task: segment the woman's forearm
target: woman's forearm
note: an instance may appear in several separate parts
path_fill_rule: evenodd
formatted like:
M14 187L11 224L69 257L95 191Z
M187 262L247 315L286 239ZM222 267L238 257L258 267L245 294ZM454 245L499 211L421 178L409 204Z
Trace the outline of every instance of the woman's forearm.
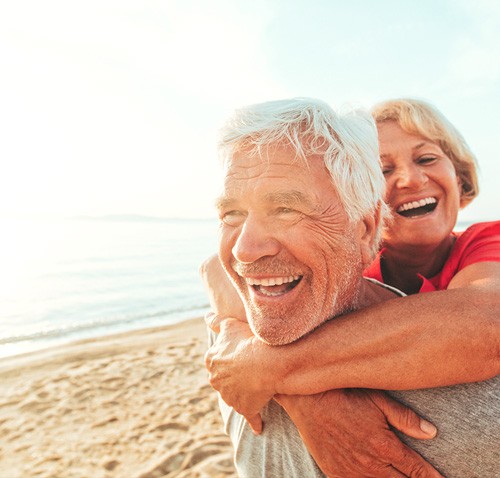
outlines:
M500 279L500 263L468 266L454 278L448 290L393 299L331 320L305 337L290 345L275 347L266 345L255 338L248 340L248 333L242 335L235 324L228 324L228 331L232 331L231 338L226 340L226 333L221 334L218 341L234 348L228 361L227 351L218 354L217 345L213 351L210 371L233 377L230 389L239 390L238 377L243 376L243 388L248 388L251 380L253 389L284 394L312 394L336 388L360 387L382 389L415 389L486 380L500 373ZM215 255L202 265L201 273L214 310L221 316L244 318L243 304ZM247 342L244 347L237 347L235 342L244 338Z
M468 287L394 299L333 319L306 337L292 344L281 347L267 348L267 364L280 375L274 378L277 392L285 394L311 394L335 388L358 387L385 389L416 389L485 380L500 373L500 302L491 287Z

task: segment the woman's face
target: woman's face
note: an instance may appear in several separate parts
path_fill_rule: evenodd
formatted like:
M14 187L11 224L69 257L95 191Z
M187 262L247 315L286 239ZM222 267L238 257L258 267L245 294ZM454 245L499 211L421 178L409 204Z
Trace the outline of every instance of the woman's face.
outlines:
M386 201L393 212L394 220L384 234L384 241L386 245L397 247L421 245L426 246L437 245L448 239L457 219L460 203L460 182L452 162L437 144L421 136L407 133L393 120L378 124L378 130L381 158L386 184Z

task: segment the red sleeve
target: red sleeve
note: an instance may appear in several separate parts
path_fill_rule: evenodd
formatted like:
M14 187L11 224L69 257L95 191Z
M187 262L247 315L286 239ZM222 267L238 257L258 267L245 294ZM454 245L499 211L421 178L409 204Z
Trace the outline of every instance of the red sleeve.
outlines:
M461 242L460 247L462 251L458 265L458 271L471 264L479 262L500 262L500 221L486 223L479 223L472 226L465 231L456 242Z
M447 261L440 274L433 278L437 289L441 290L446 289L453 276L469 265L481 262L500 262L500 221L478 223L471 226L459 235Z
M500 262L500 221L478 223L471 226L462 233L457 234L457 239L442 270L432 278L428 279L419 274L418 275L422 281L422 285L419 292L428 292L438 290L443 290L447 288L452 278L461 270L469 265L480 262ZM384 249L381 250L373 262L364 272L364 276L373 278L383 282L380 260Z

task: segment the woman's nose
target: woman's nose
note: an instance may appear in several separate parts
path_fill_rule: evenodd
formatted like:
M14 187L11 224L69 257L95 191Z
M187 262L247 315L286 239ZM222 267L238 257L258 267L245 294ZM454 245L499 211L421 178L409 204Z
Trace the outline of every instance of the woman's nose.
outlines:
M408 188L419 189L426 183L428 179L426 174L416 165L414 164L400 168L396 175L396 185L400 188Z

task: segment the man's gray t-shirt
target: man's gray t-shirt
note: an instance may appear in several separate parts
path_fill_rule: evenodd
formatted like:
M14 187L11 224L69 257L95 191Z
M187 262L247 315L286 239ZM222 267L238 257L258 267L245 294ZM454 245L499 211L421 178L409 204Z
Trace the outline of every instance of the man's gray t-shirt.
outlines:
M393 397L406 404L422 416L433 422L438 428L438 436L431 440L415 440L399 434L402 439L442 473L446 478L498 478L500 474L500 375L485 382L422 390L389 392ZM235 450L235 462L239 475L244 478L277 477L309 478L325 476L317 466L303 443L295 426L286 413L276 402L270 402L263 411L264 431L260 436L254 435L244 418L220 400L221 410L226 430L230 437Z
M387 391L389 395L412 408L417 413L438 427L438 436L431 440L416 440L397 432L401 439L421 455L447 478L500 478L500 375L487 381L438 388L403 391ZM226 432L230 437L235 451L234 460L239 476L246 478L276 477L299 478L325 477L305 446L294 424L282 407L272 400L262 411L264 430L260 436L254 435L244 418L218 398ZM389 288L403 296L399 291Z

